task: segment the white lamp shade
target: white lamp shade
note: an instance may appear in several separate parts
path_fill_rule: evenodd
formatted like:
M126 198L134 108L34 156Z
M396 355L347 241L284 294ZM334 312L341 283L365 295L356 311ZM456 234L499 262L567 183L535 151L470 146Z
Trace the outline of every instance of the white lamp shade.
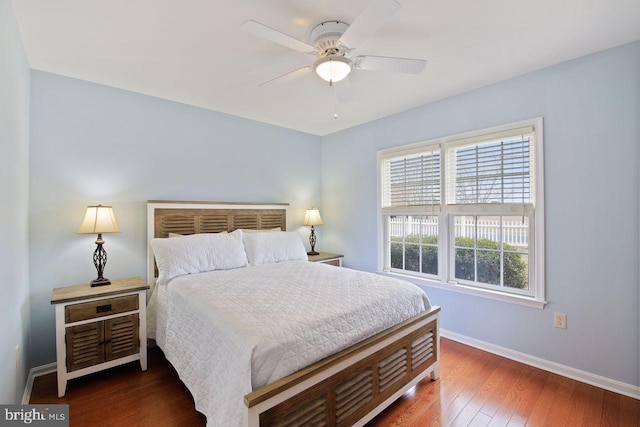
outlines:
M318 209L312 208L307 210L306 211L305 216L303 221L303 225L308 226L322 225L324 223L323 222L319 213Z
M96 206L88 206L84 220L77 234L97 234L119 232L121 231L117 223L111 206L105 206L100 205Z
M343 56L335 55L331 55L320 59L314 64L315 72L324 80L330 82L337 82L342 80L347 77L351 70L351 61Z

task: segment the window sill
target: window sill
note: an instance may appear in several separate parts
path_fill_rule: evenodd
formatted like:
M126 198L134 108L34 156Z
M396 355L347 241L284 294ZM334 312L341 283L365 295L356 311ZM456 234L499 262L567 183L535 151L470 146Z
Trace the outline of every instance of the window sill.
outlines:
M478 288L460 284L450 284L431 279L427 279L410 275L388 272L379 272L379 274L401 279L416 284L449 291L491 299L504 302L526 306L539 309L543 309L547 303L547 301L537 299L532 297L503 293L486 289Z

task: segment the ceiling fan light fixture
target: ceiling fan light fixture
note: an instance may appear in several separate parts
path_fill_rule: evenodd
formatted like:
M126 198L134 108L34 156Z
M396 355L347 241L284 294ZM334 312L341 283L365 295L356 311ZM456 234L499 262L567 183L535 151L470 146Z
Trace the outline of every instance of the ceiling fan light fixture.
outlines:
M352 69L352 65L351 61L343 56L337 55L330 55L319 59L315 62L314 67L315 72L324 80L328 82L337 82L342 80L348 76Z

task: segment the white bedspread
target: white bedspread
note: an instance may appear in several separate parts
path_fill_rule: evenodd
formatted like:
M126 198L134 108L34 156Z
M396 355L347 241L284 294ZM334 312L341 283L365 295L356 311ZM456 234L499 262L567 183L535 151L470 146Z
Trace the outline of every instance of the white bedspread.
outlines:
M177 277L157 289L156 314L156 340L194 397L196 408L207 416L208 426L227 426L242 425L245 411L243 396L255 389L281 378L426 310L430 305L426 294L415 285L379 275L303 261L294 261Z

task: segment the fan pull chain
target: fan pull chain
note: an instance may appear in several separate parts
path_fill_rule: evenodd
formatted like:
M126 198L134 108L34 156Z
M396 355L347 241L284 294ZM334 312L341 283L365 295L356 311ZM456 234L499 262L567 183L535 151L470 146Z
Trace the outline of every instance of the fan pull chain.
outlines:
M338 118L337 111L337 85L333 85L334 89L334 119L336 119Z

